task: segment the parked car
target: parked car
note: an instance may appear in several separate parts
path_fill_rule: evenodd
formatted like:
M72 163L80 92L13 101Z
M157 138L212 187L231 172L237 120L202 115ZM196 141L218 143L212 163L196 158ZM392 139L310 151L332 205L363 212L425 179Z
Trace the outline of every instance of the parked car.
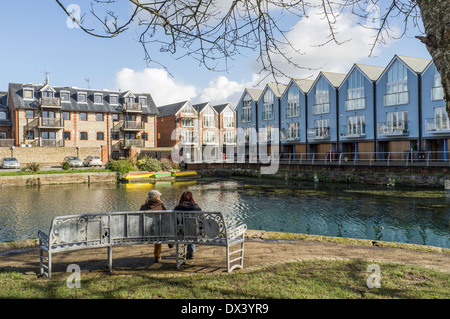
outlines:
M70 167L82 167L83 165L83 163L79 157L69 156L64 158L63 164L64 166L64 163L68 162Z
M12 157L6 157L2 159L1 163L1 167L6 169L7 168L14 168L18 169L20 168L20 164L18 160L16 158Z
M102 166L103 164L101 158L98 156L88 156L84 161L84 166Z

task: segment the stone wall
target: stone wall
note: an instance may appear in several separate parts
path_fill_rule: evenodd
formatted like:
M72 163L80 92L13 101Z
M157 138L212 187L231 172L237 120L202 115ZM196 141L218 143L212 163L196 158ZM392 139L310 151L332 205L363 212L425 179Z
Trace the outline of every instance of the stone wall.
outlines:
M22 165L33 162L38 162L45 166L60 166L65 156L79 156L82 161L88 156L98 156L102 157L101 147L81 147L78 149L75 147L15 147L13 150L9 147L0 147L0 158L14 156Z
M86 184L95 183L116 182L116 172L106 172L98 173L91 172L93 173L75 173L53 174L35 174L31 175L9 176L0 176L0 187L17 186L35 186L46 185L69 184L77 184L82 183Z

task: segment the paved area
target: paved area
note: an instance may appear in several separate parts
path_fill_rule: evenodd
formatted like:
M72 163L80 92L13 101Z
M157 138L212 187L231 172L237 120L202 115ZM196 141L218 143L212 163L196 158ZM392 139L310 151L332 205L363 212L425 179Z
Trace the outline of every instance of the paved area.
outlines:
M356 245L315 241L297 240L288 241L282 240L269 240L263 239L254 234L251 238L247 240L245 246L245 254L244 271L251 271L262 268L268 265L304 260L360 260L374 262L388 262L425 267L450 274L450 254L446 252L428 252L411 249ZM114 247L113 252L113 270L115 274L131 275L135 272L145 270L147 275L163 276L184 275L194 273L204 273L221 274L226 272L225 247L202 246L197 245L197 252L194 260L189 260L186 266L180 271L175 269L175 248L169 249L167 245L163 245L162 261L154 264L153 251L153 245L136 245L137 246ZM65 274L68 264L78 264L83 271L105 271L107 253L105 248L61 253L53 255L54 276ZM0 252L0 269L6 269L30 274L39 273L39 253L37 247L31 247Z

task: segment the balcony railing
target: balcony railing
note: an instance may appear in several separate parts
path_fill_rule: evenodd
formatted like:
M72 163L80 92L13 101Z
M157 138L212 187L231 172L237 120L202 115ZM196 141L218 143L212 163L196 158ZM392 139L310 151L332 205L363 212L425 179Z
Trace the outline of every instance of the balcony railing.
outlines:
M248 122L252 122L252 113L250 112L245 112L247 113L244 112L241 116L241 122L245 123Z
M431 90L431 100L435 101L436 100L443 100L444 98L444 92L442 87L433 87Z
M408 126L408 121L400 121L394 122L390 121L392 122L379 122L378 125L378 135L383 136L392 136L405 135L409 135Z
M405 91L403 92L393 93L384 95L384 105L387 106L400 105L409 103L409 91Z
M60 129L64 127L64 120L62 119L51 118L41 117L39 120L39 127L42 128L51 128Z
M122 142L124 142L124 147L129 147L133 146L142 147L144 146L145 140L141 139L126 139Z
M341 125L340 128L340 136L344 138L361 138L366 136L365 125L366 124L362 124L358 125L354 125L350 126L346 125Z
M0 147L9 147L14 145L15 141L14 139L0 139Z
M122 129L127 130L143 130L145 126L145 122L127 121L123 121L122 124Z
M64 145L64 140L48 139L36 139L33 143L34 146L49 147L63 147Z
M330 111L330 103L322 103L320 104L314 104L313 107L313 113L314 115L321 114L329 113Z
M350 111L354 110L365 109L366 107L366 98L364 97L365 98L361 98L346 100L345 103L345 111Z
M330 127L318 127L314 128L311 128L307 130L307 134L309 139L329 139L330 137Z
M126 112L142 112L142 105L141 103L133 102L127 102L123 104L123 111Z
M56 97L43 97L39 98L39 106L43 107L52 108L61 108L61 99Z
M430 119L425 119L425 132L428 133L432 133L436 134L443 133L449 133L450 131L450 122L448 118L428 118Z

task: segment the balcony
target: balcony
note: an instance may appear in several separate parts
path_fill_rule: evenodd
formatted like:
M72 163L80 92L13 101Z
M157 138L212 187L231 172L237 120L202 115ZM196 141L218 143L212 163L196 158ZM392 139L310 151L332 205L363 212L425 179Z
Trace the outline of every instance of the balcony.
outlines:
M350 111L364 109L366 108L366 98L364 97L365 98L361 98L346 100L345 103L345 111Z
M343 138L349 138L347 139L356 138L364 138L366 135L365 128L365 124L361 124L359 125L354 125L350 126L346 125L341 125L340 128L340 136Z
M123 104L123 112L132 113L141 113L142 111L142 105L141 103L133 102L127 102Z
M437 134L446 134L450 133L450 122L448 118L428 118L430 119L425 119L425 131L426 133Z
M405 92L401 92L389 94L384 95L384 105L387 106L401 105L408 104L409 102L409 91L403 91Z
M65 128L64 127L64 120L62 119L51 118L41 117L39 120L38 128L43 129L57 129L57 130Z
M0 147L9 147L14 146L15 142L15 140L13 139L0 139Z
M143 130L145 126L145 122L127 121L122 121L121 124L122 124L121 127L124 131L139 131Z
M444 92L442 86L440 87L433 87L431 90L431 100L434 101L439 100L443 100L444 98Z
M63 147L64 145L64 140L48 139L37 139L33 141L33 146L48 147Z
M52 97L43 97L39 98L39 106L43 108L51 108L60 109L61 107L61 100L60 98Z
M123 144L125 148L128 148L132 146L140 147L144 147L145 140L141 139L124 139Z
M330 137L330 127L317 127L315 128L311 128L307 130L307 133L308 139L322 140L329 139Z
M379 122L378 125L378 135L381 136L404 136L409 135L408 125L408 121L398 121L394 122L392 121L390 122Z

